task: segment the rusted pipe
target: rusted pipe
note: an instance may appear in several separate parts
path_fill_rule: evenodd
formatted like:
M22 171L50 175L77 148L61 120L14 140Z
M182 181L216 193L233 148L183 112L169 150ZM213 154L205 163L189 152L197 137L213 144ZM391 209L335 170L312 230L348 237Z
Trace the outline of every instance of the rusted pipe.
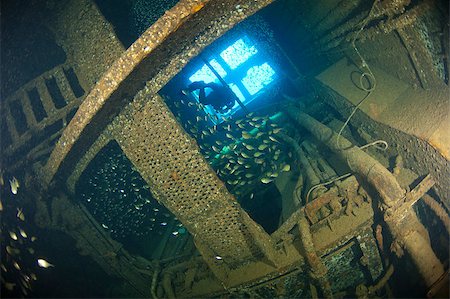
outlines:
M448 214L444 208L432 197L427 194L425 194L422 198L424 202L436 215L442 222L448 234L450 235L450 219Z
M309 266L311 271L310 275L313 280L317 282L322 292L322 295L326 298L333 298L330 284L326 276L327 272L327 269L321 260L316 251L314 246L309 224L304 212L302 210L298 224L300 236L300 240L306 261Z
M173 273L170 271L166 271L163 275L162 281L162 285L164 290L167 297L167 298L172 299L176 298L173 288L172 283L172 277Z
M316 138L338 154L348 165L351 170L366 180L373 186L378 193L384 206L381 207L383 211L386 211L384 215L387 225L394 239L394 245L397 244L406 249L410 255L419 272L429 288L443 273L443 267L433 251L430 244L423 236L424 226L421 224L411 206L405 200L413 196L417 197L419 193L423 191L421 186L415 188L417 192L406 193L399 185L394 176L383 166L376 160L354 145L344 137L340 136L340 146L337 142L338 135L326 126L300 110L296 107L292 106L287 110L288 115L292 117L296 122L306 129ZM424 180L424 186L429 186L428 180Z
M394 272L394 266L391 264L386 271L384 275L375 285L371 286L369 286L368 290L369 294L376 294L374 293L384 287Z
M299 157L300 163L303 167L307 180L307 186L306 190L307 190L312 186L316 185L320 183L320 180L310 163L306 156L306 155L302 149L299 149L298 153Z
M342 136L339 137L339 148L337 141L338 135L329 128L316 120L296 107L292 106L287 110L288 115L292 118L299 124L306 129L316 138L338 154L348 165L352 172L364 177L368 182L376 188L384 204L388 207L393 206L397 200L405 197L405 190L403 190L390 172L376 160L367 154Z
M441 276L444 272L444 269L442 265L439 260L431 249L430 244L418 231L414 230L409 233L404 237L402 238L403 244L409 253L420 274L423 278L427 287L432 286Z
M375 292L379 290L386 285L387 282L390 278L394 272L394 268L392 263L386 271L384 275L377 284L368 287L362 284L358 285L356 289L356 297L359 298L370 298L374 296L368 296L370 295L375 295Z
M153 274L152 276L151 293L153 299L158 299L157 296L156 291L157 281L160 269L159 264L160 263L156 263L155 269Z
M305 178L302 186L305 190L309 190L314 185L320 184L320 180L316 174L311 166L309 161L297 141L293 138L284 133L280 132L277 136L292 147L300 163L301 168L304 174L305 174Z

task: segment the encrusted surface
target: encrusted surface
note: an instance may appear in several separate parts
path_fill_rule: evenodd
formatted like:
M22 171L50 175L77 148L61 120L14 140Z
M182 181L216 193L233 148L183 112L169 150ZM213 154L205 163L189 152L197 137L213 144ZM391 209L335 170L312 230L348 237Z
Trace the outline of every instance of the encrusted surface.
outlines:
M401 155L405 163L405 167L410 169L420 176L424 176L430 174L437 183L433 188L447 208L450 206L449 198L450 190L448 186L448 179L450 171L449 162L442 154L425 141L379 122L373 120L363 112L357 111L351 121L351 124L360 129L370 133L370 137L373 141L376 138L385 140L389 145L388 151L391 156ZM347 117L351 110L347 100L343 98L334 91L325 86L317 88L324 88L328 95L324 96L324 100L339 111L343 112L344 117Z
M67 56L67 61L75 66L77 72L83 74L82 80L82 84L90 89L99 79L108 68L125 50L115 33L113 27L104 17L96 5L94 0L68 0L64 1L53 1L47 5L50 12L48 16L48 22L58 42L64 50Z
M4 152L5 160L9 166L16 168L24 161L18 161L23 157L22 148L28 148L28 155L27 160L32 161L40 157L34 157L32 150L54 138L56 133L61 134L65 123L70 114L79 106L83 99L84 95L76 97L66 75L65 70L71 69L70 65L64 64L56 67L46 72L23 86L5 100L2 116L6 120L7 132L3 132L11 137L9 144L2 144L5 148ZM55 102L55 94L50 92L49 88L49 84L53 79L56 85L53 87L57 89L62 97L63 105L56 107Z
M68 178L67 183L69 190L74 193L75 191L75 186L79 178L83 172L89 164L103 147L107 145L111 141L111 137L108 133L108 130L105 130L94 143L80 160L75 169Z
M208 246L212 253L210 257L220 267L221 263L235 268L243 262L258 259L263 255L271 257L271 246L267 246L264 241L270 242L268 235L243 212L235 200L203 158L195 144L179 125L160 97L153 95L194 56L238 22L269 3L270 1L253 2L249 1L223 2L182 1L169 11L142 35L114 64L98 83L80 107L77 113L59 141L45 169L45 183L49 183L57 172L63 161L73 165L66 168L67 174L72 173L73 167L92 145L113 117L121 112L110 127L113 136L150 185L154 195L177 216L196 238ZM136 94L134 101L126 106L127 101ZM142 89L146 78L148 80L146 87ZM75 167L78 171L82 171L82 167ZM216 260L215 255L223 258Z
M74 202L64 195L60 195L52 199L50 207L47 204L44 198L38 197L36 200L37 211L35 217L36 224L40 227L53 230L57 230L68 233L75 241L77 247L82 255L88 255L103 268L106 273L110 273L123 278L127 287L127 291L130 296L139 297L141 296L150 297L150 288L148 285L148 278L143 275L133 263L135 258L123 249L121 244L111 239L109 235L95 222L82 205L75 204Z
M163 71L165 76L160 76L160 81L153 80L149 88L156 92L187 63L190 58L197 54L206 46L224 33L237 23L271 2L270 0L255 2L251 1L221 2L214 2L186 0L179 3L156 22L118 59L104 75L86 98L72 121L64 132L43 171L43 186L49 185L57 172L64 173L71 170L86 150L99 135L107 125L120 111L135 93L142 88L145 81L154 78Z
M198 147L178 123L160 96L156 95L152 98L148 98L145 106L139 111L134 111L133 115L123 115L114 136L125 153L139 171L142 176L150 185L153 195L162 203L171 210L196 238L200 238L219 258L223 258L217 262L224 263L230 266L237 266L239 262L250 261L260 254L260 250L254 242L248 226L257 224L249 220L232 195L228 192L223 184L201 154Z

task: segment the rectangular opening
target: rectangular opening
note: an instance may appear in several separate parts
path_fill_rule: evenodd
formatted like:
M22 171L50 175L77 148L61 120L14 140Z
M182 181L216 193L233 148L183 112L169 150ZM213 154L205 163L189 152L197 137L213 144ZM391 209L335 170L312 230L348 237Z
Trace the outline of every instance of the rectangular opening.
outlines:
M47 114L42 104L41 98L37 89L33 88L27 92L29 97L31 106L37 122L39 122L43 120L43 119L47 117Z
M66 119L66 123L68 124L74 116L76 112L78 109L78 107L73 109L67 114Z
M61 119L48 126L44 129L40 131L33 135L30 140L29 140L19 148L15 151L14 155L9 158L9 163L12 164L26 156L32 149L36 147L57 132L63 128L63 122Z
M21 103L17 100L13 100L10 104L10 111L14 121L15 127L19 135L21 135L27 130L28 126L26 121L26 117L23 110Z
M45 80L45 85L46 85L51 97L53 102L55 106L55 108L59 109L62 108L67 105L67 103L63 96L59 87L54 77Z
M233 39L231 43L229 41L221 47L223 51L215 53L211 51L205 59L199 59L191 64L196 67L187 69L186 73L182 73L182 77L188 75L189 83L200 82L209 83L213 82L222 85L226 83L240 101L247 106L252 101L263 94L276 80L277 76L275 69L271 66L272 64L270 57L263 51L259 51L256 43L252 42L250 38L244 34L238 39ZM217 118L219 121L223 118L233 114L242 108L236 100L234 105L228 109L222 111L215 109L211 106L205 105L205 112L213 119ZM200 101L198 90L193 90L193 95ZM207 98L212 89L205 89ZM207 57L208 63L205 62Z
M73 68L67 68L69 69L64 69L64 73L71 87L76 98L78 98L84 95L85 91L84 90L80 84L78 79L75 73Z
M46 139L53 135L63 128L63 122L61 119L54 122L54 123L46 127L43 131L43 135L42 139Z

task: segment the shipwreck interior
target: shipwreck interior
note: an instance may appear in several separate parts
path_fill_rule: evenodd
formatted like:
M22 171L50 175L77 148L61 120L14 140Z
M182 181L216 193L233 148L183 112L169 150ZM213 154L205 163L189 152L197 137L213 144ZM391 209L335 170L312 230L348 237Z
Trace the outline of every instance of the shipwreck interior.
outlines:
M161 0L1 0L1 200L1 296L8 297L259 298L338 298L449 297L450 170L449 31L448 1L418 0ZM232 107L221 111L204 102L200 90L185 89L201 81L231 90L235 97Z

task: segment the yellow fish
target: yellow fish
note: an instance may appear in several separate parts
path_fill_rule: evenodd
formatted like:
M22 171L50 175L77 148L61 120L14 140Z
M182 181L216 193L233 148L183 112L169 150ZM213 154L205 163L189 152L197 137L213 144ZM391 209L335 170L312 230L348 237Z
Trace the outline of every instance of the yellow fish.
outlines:
M272 180L272 179L264 177L261 179L261 181L262 183L267 184L273 181Z
M18 240L18 239L17 235L13 232L10 231L9 234L11 239L16 240L14 241Z
M246 153L242 152L240 153L243 158L249 158L249 157Z
M275 128L277 129L273 129L272 132L274 134L280 133L279 132L283 129L281 128Z
M258 150L262 150L261 151L267 148L269 146L267 144L263 144L259 146L258 145Z
M271 136L269 136L269 139L274 142L280 142L278 140Z
M19 230L20 234L23 238L27 238L27 236L26 232L22 229L20 228Z
M10 246L6 246L6 250L8 254L13 255L15 255L20 254L20 250L12 247Z
M249 151L256 149L254 147L248 144L244 144L245 147L249 150L251 150Z
M16 269L20 271L21 269L18 263L14 261L13 265Z
M18 218L23 221L25 220L25 217L21 207L20 210L18 207L17 211L17 215L16 213L17 218Z
M13 290L16 285L15 283L5 282L4 284L5 288L9 291L13 291Z
M289 172L291 168L289 164L286 164L282 169L282 171L288 172L288 170Z
M252 135L247 132L243 131L242 133L242 137L245 139L249 139L252 138Z

